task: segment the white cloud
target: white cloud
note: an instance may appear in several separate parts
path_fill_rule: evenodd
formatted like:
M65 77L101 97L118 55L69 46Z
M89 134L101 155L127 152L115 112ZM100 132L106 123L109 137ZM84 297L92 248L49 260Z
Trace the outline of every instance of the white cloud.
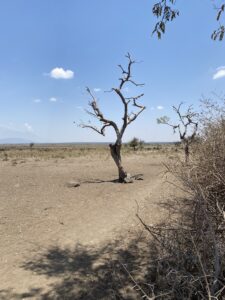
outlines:
M50 100L48 101L53 102L57 102L57 98L53 97L52 97L48 99Z
M101 88L94 88L94 92L100 92L101 90Z
M217 68L215 74L214 73L213 78L214 80L225 77L225 66L220 66L222 67Z
M42 102L41 101L41 99L34 99L33 102L38 103Z
M50 77L51 77L55 79L72 79L74 76L74 72L70 70L64 70L63 68L55 67L57 68L52 69L50 73Z
M158 106L157 107L158 110L163 110L164 108L164 107L160 105Z
M24 123L24 125L27 131L29 132L33 132L33 130L32 126L28 123Z

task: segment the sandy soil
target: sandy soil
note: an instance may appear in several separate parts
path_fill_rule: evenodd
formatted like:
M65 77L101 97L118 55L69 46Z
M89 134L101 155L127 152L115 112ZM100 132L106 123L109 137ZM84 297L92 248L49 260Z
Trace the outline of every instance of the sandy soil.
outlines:
M65 264L65 254L57 254L57 260L49 254L41 258L42 253L46 253L51 249L74 249L79 246L86 250L94 251L106 245L111 245L122 236L124 241L131 232L138 232L141 228L140 224L135 216L138 202L139 212L148 223L158 223L164 214L157 205L167 193L167 188L163 183L164 179L162 175L163 168L161 164L162 157L150 155L133 155L125 156L124 165L131 174L144 173L144 181L136 181L132 184L120 184L113 182L117 175L114 164L109 157L98 157L92 156L62 159L57 161L52 159L37 161L31 159L14 165L9 161L0 161L0 167L1 173L0 184L0 299L112 299L108 296L82 296L71 296L68 290L55 294L51 291L54 284L59 283L63 276L71 276L72 270L67 268L60 271L59 261L63 258ZM55 277L52 270L46 271L46 263L44 259L56 264L55 270ZM72 180L80 183L80 187L68 187L66 183ZM75 265L74 258L70 257L67 262L69 266L70 259ZM83 271L82 276L87 276Z

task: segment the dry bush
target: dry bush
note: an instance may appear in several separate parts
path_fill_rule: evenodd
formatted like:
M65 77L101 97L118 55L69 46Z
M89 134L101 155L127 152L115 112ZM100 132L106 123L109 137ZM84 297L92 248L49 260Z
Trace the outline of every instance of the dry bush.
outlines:
M175 199L167 203L167 206L171 216L171 220L157 226L148 226L140 219L144 226L154 239L157 248L153 273L155 272L155 278L148 283L154 286L154 295L150 295L150 299L156 299L225 299L225 180L225 119L224 106L220 107L208 102L204 102L207 113L203 112L201 116L201 131L198 139L194 145L188 165L178 161L167 164L167 170L181 183L185 196L179 199ZM157 297L157 294L164 294L164 297Z

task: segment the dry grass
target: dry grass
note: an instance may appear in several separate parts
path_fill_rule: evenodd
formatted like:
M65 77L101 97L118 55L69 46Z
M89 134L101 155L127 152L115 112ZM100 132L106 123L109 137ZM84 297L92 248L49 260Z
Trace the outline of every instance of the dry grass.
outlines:
M180 182L185 195L180 198L170 200L165 203L171 218L156 226L149 226L140 219L146 229L151 235L155 242L156 251L155 262L151 268L155 276L153 280L149 282L154 288L148 299L224 299L225 295L225 182L224 178L225 170L225 117L224 110L220 109L221 114L217 114L215 118L210 118L210 112L215 117L215 107L211 106L206 118L202 118L202 130L199 138L192 149L192 155L189 163L185 164L183 161L175 160L167 164L167 170L171 174ZM164 293L163 297L156 297Z
M38 159L42 160L55 159L61 159L78 157L94 155L92 156L103 156L107 157L110 155L108 145L91 144L85 145L80 144L78 145L67 145L53 144L49 146L38 144L31 147L28 145L4 146L3 144L0 148L0 160L8 161L9 160L15 160ZM153 153L157 155L165 154L172 155L177 153L181 151L179 145L169 144L147 144L141 149L135 151L127 145L125 144L122 149L122 155L126 156L131 154L142 155L148 155L149 153Z

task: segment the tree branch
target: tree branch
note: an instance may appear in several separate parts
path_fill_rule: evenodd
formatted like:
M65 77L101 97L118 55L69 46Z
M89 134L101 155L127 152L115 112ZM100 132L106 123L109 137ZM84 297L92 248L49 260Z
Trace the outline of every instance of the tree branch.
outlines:
M187 110L183 115L181 112L181 106L184 104L181 102L178 107L174 106L173 105L173 110L175 111L178 116L179 120L179 124L171 124L169 118L166 116L157 119L158 124L164 124L169 126L173 128L174 133L178 130L180 137L181 140L186 142L190 144L196 136L198 128L198 122L194 120L198 115L197 113L192 110L192 106L189 106ZM190 127L193 130L189 131ZM188 136L188 131L190 132Z
M177 0L160 0L154 4L152 8L152 12L155 17L160 20L155 24L154 30L152 31L152 35L156 33L159 40L160 39L161 39L162 34L164 34L166 30L167 22L171 22L179 16L179 10L175 9L176 1ZM225 31L225 27L224 25L220 23L222 15L224 15L225 9L225 3L223 0L221 4L219 7L215 5L214 4L214 8L217 12L216 17L216 21L219 22L219 26L216 30L215 29L211 35L211 39L216 40L222 41L224 37ZM212 0L213 3L216 0Z
M173 21L178 15L179 17L179 11L175 9L173 9L174 3L175 5L175 0L160 0L160 1L154 4L152 9L153 15L155 15L157 19L159 19L161 20L157 22L153 31L152 34L156 33L158 37L158 39L161 39L162 34L164 34L166 29L166 26L167 22Z
M139 84L135 82L132 80L131 79L131 68L134 63L136 63L136 61L131 59L131 57L130 53L126 53L128 54L124 57L128 58L128 66L126 71L121 65L118 65L122 72L122 75L124 75L124 77L119 79L121 82L118 89L121 90L123 87L125 83L129 82L136 86L142 86L145 84Z
M120 137L122 138L123 135L127 126L137 118L146 107L142 105L137 104L137 100L143 96L145 94L141 94L135 97L130 97L126 98L122 93L122 89L126 83L130 83L136 86L143 86L144 84L137 83L132 79L131 78L131 71L132 65L137 62L136 61L131 59L131 55L127 52L126 58L128 58L128 66L126 71L120 64L119 67L122 71L122 75L124 75L124 77L119 79L121 82L118 88L113 88L113 90L120 98L124 106L123 124L120 131ZM133 106L138 107L140 110L136 113L132 113L132 117L128 115L128 106L131 101L133 101Z
M91 125L83 124L78 125L82 128L89 128L102 135L105 136L105 128L112 125L109 124L107 124L103 125L99 130L96 126Z
M80 124L80 127L85 128L89 128L102 135L105 135L105 128L110 126L114 128L117 136L116 144L121 144L123 135L127 126L137 118L142 112L146 107L142 105L137 102L144 94L143 93L137 96L131 97L126 98L123 94L123 88L125 84L130 83L136 86L143 86L144 84L137 83L132 79L131 72L132 65L136 62L131 59L131 55L129 53L125 56L128 60L128 64L127 69L123 68L120 64L119 67L122 72L123 77L119 78L120 82L119 87L110 89L110 93L112 91L116 93L119 97L124 107L123 118L122 116L123 123L121 129L118 128L117 124L113 121L106 118L100 110L97 102L94 96L88 87L86 89L90 96L92 100L88 103L92 110L84 110L90 115L98 119L102 123L102 127L100 129L95 126L91 124ZM138 108L138 112L129 114L128 111L128 107L131 102L134 107Z
M133 98L133 106L138 107L140 110L136 113L131 113L133 114L132 118L131 116L128 116L128 124L129 124L135 120L143 111L145 108L146 110L146 107L142 105L136 103L138 102L136 102L137 100L138 99L144 95L145 94L141 94L141 95L134 97Z
M93 100L89 102L89 106L90 106L93 112L86 110L87 113L96 118L102 123L103 123L103 125L100 130L95 126L87 124L80 124L80 127L85 128L89 128L102 135L105 135L105 128L111 126L113 127L117 135L119 135L119 130L115 122L104 117L103 113L101 112L99 108L96 100L94 96L91 92L89 88L87 87L86 89L92 99Z
M192 106L189 106L186 112L187 113L181 114L181 106L184 104L181 102L178 107L173 106L174 111L176 112L179 118L179 120L183 126L183 133L179 124L177 127L179 131L180 137L181 140L185 140L190 143L191 143L194 138L196 135L198 127L198 122L194 120L198 115L197 113L192 110ZM192 132L187 137L188 131L188 130L192 125Z

